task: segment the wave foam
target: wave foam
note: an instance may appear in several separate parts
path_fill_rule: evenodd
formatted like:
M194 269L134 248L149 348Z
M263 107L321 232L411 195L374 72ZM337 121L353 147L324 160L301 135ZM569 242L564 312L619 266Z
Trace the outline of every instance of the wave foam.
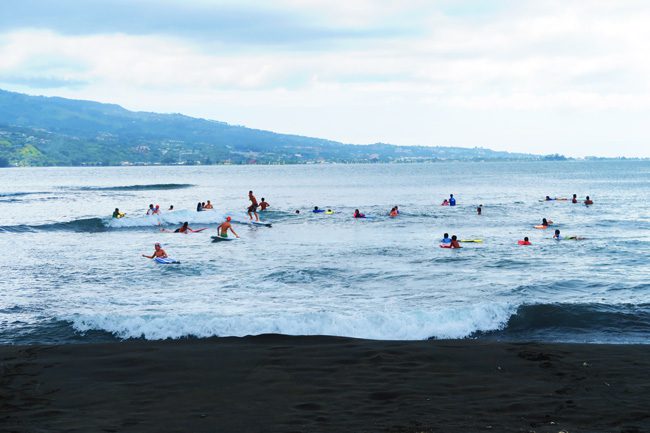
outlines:
M98 314L79 314L63 319L70 322L75 330L82 333L97 330L107 331L123 339L143 337L148 340L175 339L183 337L242 336L275 333L289 335L325 335L384 340L421 340L431 338L464 338L478 331L486 332L501 329L516 310L515 306L491 304L468 307L446 307L435 311L385 312L361 313L353 315L334 312L308 312L296 314L277 315L253 313L249 315L219 316L209 313L142 315Z

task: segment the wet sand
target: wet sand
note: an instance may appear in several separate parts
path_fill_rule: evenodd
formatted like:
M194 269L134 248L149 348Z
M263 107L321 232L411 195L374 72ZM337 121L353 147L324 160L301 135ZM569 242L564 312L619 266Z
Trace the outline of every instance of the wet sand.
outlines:
M650 432L650 345L515 344L465 340L400 342L359 340L333 337L294 337L268 335L256 337L169 341L130 341L119 343L52 346L0 346L0 431L5 432L456 432Z

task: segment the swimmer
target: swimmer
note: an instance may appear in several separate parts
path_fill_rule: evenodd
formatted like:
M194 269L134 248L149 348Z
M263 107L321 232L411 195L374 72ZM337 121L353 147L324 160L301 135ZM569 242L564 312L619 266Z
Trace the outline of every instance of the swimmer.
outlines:
M203 207L201 202L198 202L197 204L196 211L199 212L203 211Z
M456 206L456 200L453 195L454 194L450 194L449 202L449 206Z
M572 203L575 204L578 202L577 197L577 195L575 194L573 194L572 199Z
M449 201L446 199L445 198L441 204L441 206L449 206Z
M482 215L482 206L484 205L480 204L477 208L477 213L478 215Z
M545 201L550 201L555 200L554 197L553 199L549 197L551 196L546 196L545 199Z
M157 204L153 210L152 215L159 215L160 213L160 206Z
M150 204L148 209L146 213L146 215L153 215L154 211L154 205L152 204Z
M545 217L544 219L543 217L541 226L547 227L552 224L553 224L553 221L549 220L548 221Z
M593 201L591 200L589 196L586 196L586 198L584 202L584 204L588 206L589 205L593 205Z
M400 212L398 207L396 204L395 209L396 212L399 216Z
M518 241L518 245L532 245L528 237L524 237L524 239Z
M556 229L553 236L553 239L557 240L561 240L562 238L561 234L559 229Z
M365 218L365 214L361 213L360 213L359 209L355 209L353 216L355 218Z
M175 206L171 205L170 206L168 209L168 211L174 211L174 207Z
M326 215L330 215L334 214L334 211L328 208L325 212Z
M444 233L443 237L440 242L442 244L449 244L451 243L451 239L449 237L448 233Z
M399 213L395 207L393 207L390 212L389 215L389 216L393 218L398 216Z
M264 200L266 199L262 197L260 204L259 202L260 211L265 211L270 205L269 203Z
M319 209L318 205L317 207L316 205L312 211L314 213L322 213L326 211Z
M188 222L184 222L182 226L173 231L175 232L173 233L191 233L196 231L192 229L188 226Z
M231 223L231 217L229 216L225 219L227 220L217 227L218 232L220 237L225 238L229 237L228 236L228 230L230 230L235 236L235 237L239 238L238 234L233 230Z
M213 205L212 205L210 200L209 199L203 208L204 210L209 209L213 209Z
M164 249L162 249L160 243L155 243L154 248L156 249L155 250L151 256L148 256L142 253L142 257L148 258L151 259L159 257L157 258L167 258L168 256Z
M454 235L451 237L450 248L455 249L457 249L462 248L459 243L456 235Z
M295 210L295 214L300 214L300 210Z
M259 217L256 210L258 206L258 204L257 200L253 194L253 191L249 191L248 197L251 203L252 204L248 207L247 212L251 221L253 220L253 215L255 215L255 220L259 222Z
M121 218L125 216L125 213L121 212L120 212L118 208L115 208L115 209L112 215L113 218L117 218L117 219Z

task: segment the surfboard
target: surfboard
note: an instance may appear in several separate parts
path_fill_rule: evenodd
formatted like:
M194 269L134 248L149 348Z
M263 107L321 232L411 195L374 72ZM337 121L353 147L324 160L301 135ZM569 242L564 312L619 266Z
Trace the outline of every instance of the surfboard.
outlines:
M155 259L154 257L154 261L160 264L180 264L181 262L175 259L167 257L167 258L156 257Z
M467 240L461 240L458 242L467 243L481 243L484 241L480 239L469 239Z
M272 227L272 224L270 223L266 223L258 221L250 221L250 224L253 225L259 226Z
M227 237L215 236L210 237L212 238L213 242L229 241L233 241L239 239L235 237Z

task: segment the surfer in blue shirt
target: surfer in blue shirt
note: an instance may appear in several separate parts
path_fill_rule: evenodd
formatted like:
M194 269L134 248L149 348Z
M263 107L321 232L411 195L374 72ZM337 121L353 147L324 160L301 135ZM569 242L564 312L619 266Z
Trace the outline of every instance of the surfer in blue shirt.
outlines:
M442 243L440 244L449 244L451 243L451 239L449 237L448 233L444 233L443 237L440 242Z
M318 205L317 207L316 205L312 211L314 213L322 213L326 211L319 209Z
M456 206L456 200L453 195L454 194L450 194L449 205L450 206Z

